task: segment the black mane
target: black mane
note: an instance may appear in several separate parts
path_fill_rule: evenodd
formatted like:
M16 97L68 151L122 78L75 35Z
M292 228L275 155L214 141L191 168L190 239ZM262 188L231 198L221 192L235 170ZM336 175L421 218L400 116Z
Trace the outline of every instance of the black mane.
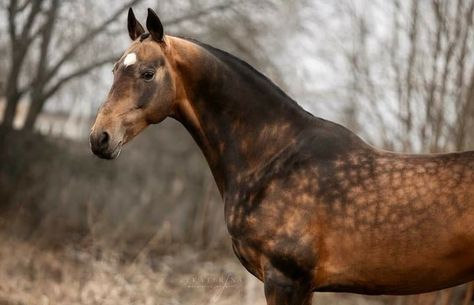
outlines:
M239 68L243 70L249 71L251 75L260 81L270 89L277 93L289 104L291 108L297 109L298 112L302 113L306 116L309 116L313 122L321 126L321 125L330 126L336 130L338 130L341 136L343 135L350 138L357 139L358 142L362 140L355 134L344 126L339 124L319 117L312 114L302 107L277 85L266 76L249 64L248 63L232 54L192 38L177 36L180 38L196 44L226 64L230 65L234 68Z
M299 107L302 107L295 101L285 92L277 85L265 75L243 60L227 52L207 44L195 39L191 38L183 37L179 37L188 41L198 45L210 53L218 58L225 63L233 63L237 66L241 67L250 71L252 75L265 83L271 88L287 99Z

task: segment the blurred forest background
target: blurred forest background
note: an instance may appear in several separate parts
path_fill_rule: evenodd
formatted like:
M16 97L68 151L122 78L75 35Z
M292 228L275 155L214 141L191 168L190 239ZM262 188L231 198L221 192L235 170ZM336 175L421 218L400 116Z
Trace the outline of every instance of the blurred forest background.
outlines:
M160 15L167 33L192 37L230 52L247 61L272 79L304 107L315 115L342 123L376 146L402 152L439 152L474 149L474 0L264 0L260 1L204 0L123 0L119 1L67 0L0 0L0 305L59 304L264 304L262 285L245 271L232 254L223 219L223 207L205 160L191 138L179 124L169 119L157 127L150 127L127 147L117 161L109 162L97 159L89 151L88 136L91 122L112 81L112 65L129 44L126 28L126 11L133 5L137 17L144 22L146 7L153 7ZM369 297L345 294L316 294L314 304L472 304L472 286L466 285L435 293L404 297Z

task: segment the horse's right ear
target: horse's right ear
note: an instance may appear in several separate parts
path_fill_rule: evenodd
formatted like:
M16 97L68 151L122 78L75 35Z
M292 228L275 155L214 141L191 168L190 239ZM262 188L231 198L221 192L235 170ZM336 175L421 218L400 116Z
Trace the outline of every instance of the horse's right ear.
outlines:
M128 15L128 19L127 24L129 35L132 40L134 40L141 36L145 31L143 27L135 17L132 8L129 8Z
M163 26L159 18L155 12L152 9L148 8L148 15L147 17L146 26L149 32L153 39L157 42L162 42L164 37L164 33Z

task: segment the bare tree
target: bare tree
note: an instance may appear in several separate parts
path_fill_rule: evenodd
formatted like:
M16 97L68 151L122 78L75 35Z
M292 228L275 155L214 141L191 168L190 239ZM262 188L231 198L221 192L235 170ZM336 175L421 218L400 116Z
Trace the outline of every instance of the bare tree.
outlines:
M114 54L107 54L77 67L71 71L64 73L63 69L66 64L70 63L85 45L107 30L110 25L127 9L142 0L131 0L119 7L109 16L74 39L67 39L68 47L53 61L52 52L59 50L53 46L54 37L58 26L59 15L61 8L68 9L69 1L45 0L30 1L10 0L7 11L8 19L9 39L11 62L6 80L6 94L7 106L4 114L3 125L8 127L12 126L18 102L25 93L30 92L30 106L25 125L25 129L32 129L35 121L42 109L46 100L50 97L67 82L88 72L114 59ZM29 56L37 55L37 59L31 61L33 66L24 66ZM34 48L39 44L39 50L33 54ZM21 81L22 74L25 79L22 86Z
M474 47L473 43L474 33L473 15L474 11L474 0L459 0L455 1L441 0L422 1L413 0L409 2L393 0L391 6L383 5L376 1L366 1L367 10L357 10L351 5L345 6L343 12L349 18L354 39L352 48L348 48L346 55L348 65L352 73L352 86L347 86L356 96L356 102L361 106L369 104L366 110L366 115L375 119L380 129L380 136L384 145L406 151L429 151L434 152L465 149L469 139L474 118ZM366 15L370 8L376 13L391 17L391 23L379 25ZM375 33L378 27L384 27L383 36Z

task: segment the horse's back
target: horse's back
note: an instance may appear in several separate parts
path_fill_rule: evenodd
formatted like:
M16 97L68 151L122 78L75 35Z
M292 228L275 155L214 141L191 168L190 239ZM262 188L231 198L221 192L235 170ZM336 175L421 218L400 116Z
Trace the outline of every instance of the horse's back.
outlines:
M474 279L474 152L431 155L408 155L374 151L372 153L354 154L348 159L335 161L334 172L322 193L322 202L328 212L326 233L320 246L326 250L320 258L320 282L324 282L321 289L328 289L370 293L416 293L451 286L455 278L460 283Z
M237 256L244 258L247 251L261 254L265 259L257 258L253 261L286 262L281 268L311 277L316 290L347 291L369 293L413 293L442 288L453 283L456 278L462 282L473 279L474 262L474 152L433 155L409 155L378 151L367 145L349 132L328 128L305 134L256 173L248 178L248 188L238 190L233 202L226 202L226 218L230 234L238 241ZM256 270L260 268L248 263L248 268Z

